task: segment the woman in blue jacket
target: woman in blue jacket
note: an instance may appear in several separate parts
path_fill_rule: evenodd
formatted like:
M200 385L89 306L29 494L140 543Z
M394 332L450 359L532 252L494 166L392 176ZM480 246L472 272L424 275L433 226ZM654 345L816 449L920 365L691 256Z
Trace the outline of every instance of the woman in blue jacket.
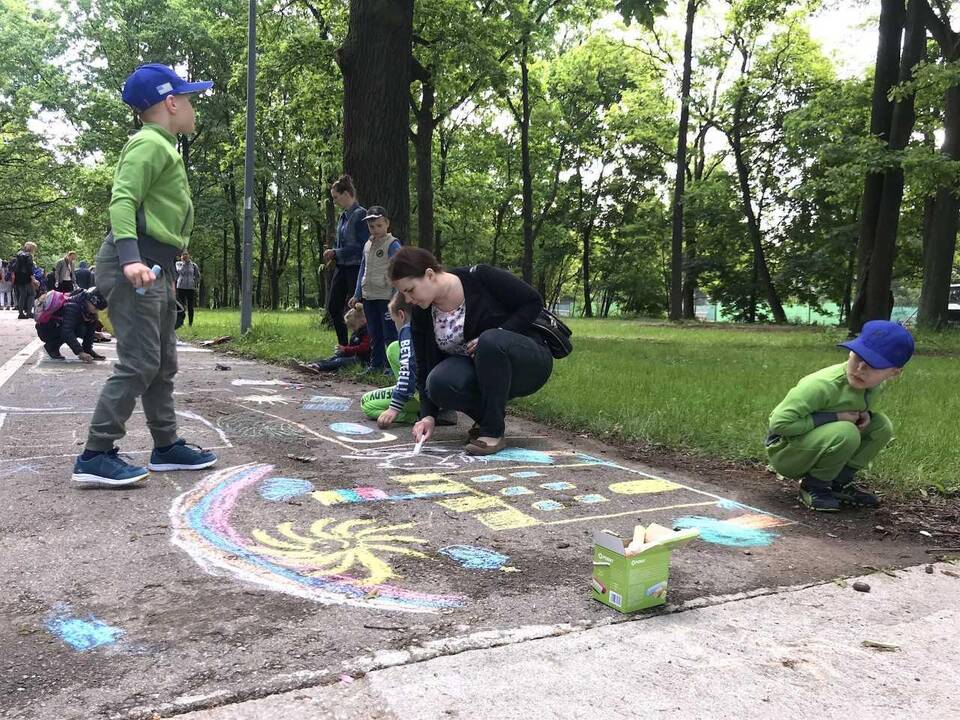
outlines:
M364 246L369 236L369 230L365 221L366 209L356 201L356 190L350 175L343 175L331 186L331 196L335 205L343 210L337 226L334 247L325 251L322 258L325 263L335 262L335 266L330 285L326 309L334 327L340 345L347 345L349 336L343 317L349 299L354 295Z

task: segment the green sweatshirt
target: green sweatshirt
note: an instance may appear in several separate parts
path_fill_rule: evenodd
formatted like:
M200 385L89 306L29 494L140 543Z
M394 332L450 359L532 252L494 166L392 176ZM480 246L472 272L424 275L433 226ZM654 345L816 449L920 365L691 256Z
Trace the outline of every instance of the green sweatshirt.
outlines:
M115 171L110 208L111 226L122 264L139 261L142 256L164 264L170 263L179 252L187 247L193 223L193 208L188 180L182 158L176 148L176 137L157 124L145 124L142 129L128 140L122 152Z
M769 431L771 435L790 437L806 434L820 425L836 421L836 413L873 410L885 383L869 390L859 390L850 386L846 378L846 362L825 368L802 378L773 411L769 418Z

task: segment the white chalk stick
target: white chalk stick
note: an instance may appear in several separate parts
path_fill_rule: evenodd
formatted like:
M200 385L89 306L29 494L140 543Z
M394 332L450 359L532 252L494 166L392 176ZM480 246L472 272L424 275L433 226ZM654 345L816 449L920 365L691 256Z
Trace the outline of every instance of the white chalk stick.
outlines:
M426 437L422 437L416 444L412 454L416 456L420 454L423 444L425 443Z

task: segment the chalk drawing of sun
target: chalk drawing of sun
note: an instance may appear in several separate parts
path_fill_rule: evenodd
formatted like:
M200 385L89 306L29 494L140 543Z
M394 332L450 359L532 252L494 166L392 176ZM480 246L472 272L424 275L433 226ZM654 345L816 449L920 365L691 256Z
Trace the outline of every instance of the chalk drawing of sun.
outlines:
M358 585L378 585L398 575L382 556L394 554L422 558L429 557L403 544L423 544L428 541L416 537L394 533L413 527L414 523L383 526L377 526L375 521L355 519L343 521L332 526L333 518L321 518L309 525L309 537L294 531L292 521L277 525L278 538L258 528L251 533L260 545L258 551L305 571L310 575L321 577L341 575L355 569L361 569L367 576L357 581Z

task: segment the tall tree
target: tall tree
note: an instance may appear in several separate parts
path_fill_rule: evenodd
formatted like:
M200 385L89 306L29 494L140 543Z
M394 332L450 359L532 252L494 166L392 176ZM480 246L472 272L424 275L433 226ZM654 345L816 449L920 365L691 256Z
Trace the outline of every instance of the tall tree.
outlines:
M361 203L383 205L390 215L393 234L402 238L409 238L410 218L409 187L408 118L414 0L351 0L347 35L335 56L343 76L343 169L354 177Z
M925 229L923 248L923 280L918 312L918 324L933 328L941 328L948 320L948 303L958 227L958 188L954 178L940 186L936 193ZM938 44L944 63L955 64L960 58L960 35L951 28L949 13L943 3L937 3L938 12L934 12L927 0L911 0L911 4L918 4L917 12L922 15L922 20ZM952 73L944 94L944 139L940 152L948 161L960 161L960 81Z

